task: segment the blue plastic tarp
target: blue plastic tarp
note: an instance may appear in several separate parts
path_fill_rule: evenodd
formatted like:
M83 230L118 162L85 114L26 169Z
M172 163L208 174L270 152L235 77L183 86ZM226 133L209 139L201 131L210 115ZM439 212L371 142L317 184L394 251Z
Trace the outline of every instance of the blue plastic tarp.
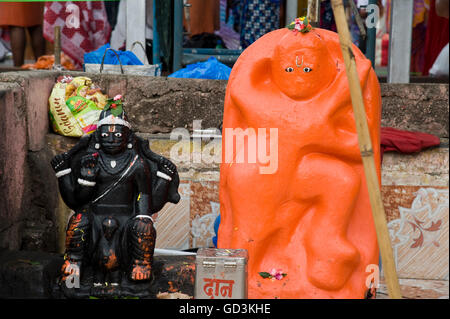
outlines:
M102 46L96 50L88 53L84 53L84 63L101 64L103 56L108 48L111 48L109 43ZM122 65L144 65L136 56L133 52L129 51L125 51L115 50L119 58ZM117 58L115 54L110 50L108 50L105 57L104 64L109 64L118 65L119 63Z
M180 78L188 78L205 79L228 80L231 70L231 68L221 63L214 57L210 57L207 61L195 63L188 65L184 68L177 71L167 77Z

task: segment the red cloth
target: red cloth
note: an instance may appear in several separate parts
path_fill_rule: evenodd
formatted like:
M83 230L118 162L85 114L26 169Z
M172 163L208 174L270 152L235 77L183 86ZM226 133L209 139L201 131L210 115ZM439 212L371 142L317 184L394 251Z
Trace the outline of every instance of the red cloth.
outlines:
M381 127L381 158L383 158L384 152L395 151L401 153L408 154L420 152L422 150L431 147L440 145L440 141L439 137L430 134L419 132L413 132L395 129L390 127Z
M422 72L423 75L428 75L430 69L433 65L437 57L443 48L449 41L449 19L437 16L435 9L435 0L430 1L430 8L427 26L425 45L424 60Z
M109 42L111 28L108 21L104 3L103 1L76 1L58 2L46 2L44 13L44 21L43 32L46 39L53 42L54 38L54 26L61 26L61 47L64 53L71 57L78 67L82 65L84 58L84 54L96 50L101 46ZM74 28L72 24L65 22L70 15L74 16L74 11L67 10L68 6L74 5L79 8L79 28Z

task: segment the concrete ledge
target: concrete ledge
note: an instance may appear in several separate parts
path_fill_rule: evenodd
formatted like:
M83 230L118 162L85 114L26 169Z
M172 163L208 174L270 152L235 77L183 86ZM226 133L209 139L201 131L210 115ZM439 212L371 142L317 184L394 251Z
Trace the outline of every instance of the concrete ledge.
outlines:
M58 275L60 269L63 262L63 259L61 255L31 251L13 251L8 250L0 252L0 298L30 298L37 299L50 298L52 294L52 288Z
M0 188L3 192L0 196L0 247L12 249L17 249L20 247L22 222L26 218L24 206L26 200L25 196L25 186L27 182L27 173L28 173L26 161L27 149L27 134L25 110L22 100L22 96L20 86L16 83L0 83L0 112L1 116L0 127Z
M14 82L25 88L36 83L42 83L41 91L44 96L48 90L48 84L54 82L59 75L87 76L105 90L103 91L111 96L121 93L125 96L125 107L135 130L142 133L167 133L177 126L192 129L192 120L202 120L202 128L217 127L222 123L224 99L227 81L219 80L181 79L162 77L148 77L127 75L95 74L80 72L30 71L28 72L10 72L0 73L0 82ZM449 126L448 122L449 106L448 102L449 90L449 84L424 84L420 83L402 84L393 84L381 83L382 107L382 125L394 127L400 129L425 132L445 138L449 138ZM25 94L36 94L36 101L43 101L36 89L30 90L26 89ZM41 109L47 107L46 102L39 106L32 106Z
M382 126L412 131L419 131L433 134L442 138L449 138L449 123L448 119L449 113L449 88L448 84L387 84L381 84L382 100Z

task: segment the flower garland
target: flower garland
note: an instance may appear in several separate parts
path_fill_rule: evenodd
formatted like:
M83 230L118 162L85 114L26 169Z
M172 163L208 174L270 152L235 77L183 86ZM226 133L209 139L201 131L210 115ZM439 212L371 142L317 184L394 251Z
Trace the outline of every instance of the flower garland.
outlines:
M280 280L284 278L284 277L288 275L281 270L282 269L277 269L273 268L270 272L259 272L259 275L264 278L266 279L266 278L274 280Z
M104 110L111 110L111 114L117 117L118 116L123 112L123 108L122 95L118 94L120 95L116 95L113 99L109 98L105 107Z
M312 30L312 26L309 24L308 19L304 16L302 17L296 18L292 23L287 26L286 26L289 30L293 30L295 34L296 33L298 32L302 33L306 33Z

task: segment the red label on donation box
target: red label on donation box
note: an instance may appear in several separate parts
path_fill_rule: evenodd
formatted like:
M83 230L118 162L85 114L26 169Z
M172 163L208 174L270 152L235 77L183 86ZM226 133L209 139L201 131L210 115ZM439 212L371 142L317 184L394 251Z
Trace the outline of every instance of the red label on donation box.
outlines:
M247 250L202 248L197 251L196 264L195 295L195 299L247 299L247 261L248 257Z
M216 279L202 278L205 283L203 287L203 290L208 297L209 295L212 300L215 297L219 296L220 291L220 295L224 298L232 298L234 280L224 280Z

